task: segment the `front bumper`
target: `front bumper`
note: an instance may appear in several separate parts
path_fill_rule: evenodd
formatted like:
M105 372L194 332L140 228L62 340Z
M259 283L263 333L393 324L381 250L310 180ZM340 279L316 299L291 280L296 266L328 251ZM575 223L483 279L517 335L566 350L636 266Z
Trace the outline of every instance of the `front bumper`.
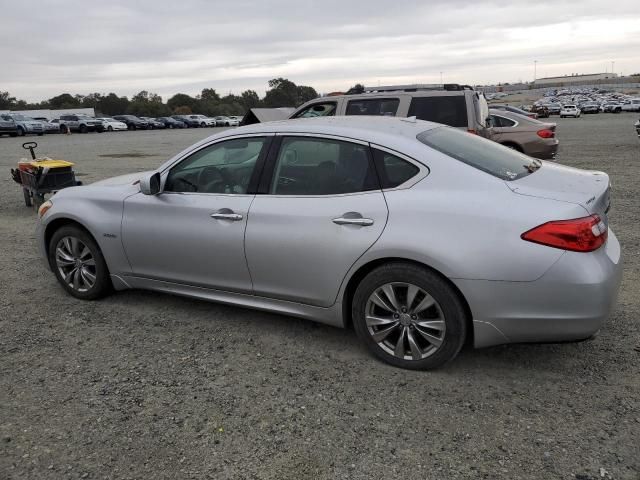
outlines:
M35 236L40 257L43 263L48 270L51 270L51 266L48 261L47 250L45 243L45 227L42 222L38 220L36 228Z
M622 274L622 265L620 245L614 233L610 228L607 244L602 248L592 253L565 252L555 264L540 278L531 282L508 282L477 280L454 280L468 302L473 316L474 330L474 344L477 348L507 343L532 342L553 342L582 340L593 336L601 327L613 308L617 296Z

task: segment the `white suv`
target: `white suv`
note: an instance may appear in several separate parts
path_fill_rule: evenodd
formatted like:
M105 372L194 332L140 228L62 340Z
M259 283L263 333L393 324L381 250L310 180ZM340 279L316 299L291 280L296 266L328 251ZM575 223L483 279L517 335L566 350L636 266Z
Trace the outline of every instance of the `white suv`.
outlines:
M199 122L200 123L200 127L215 127L216 125L216 120L212 118L207 117L204 115L198 114L200 115L189 115L189 119L190 118Z
M484 95L469 86L454 84L442 85L404 85L381 87L366 87L360 92L349 91L344 95L322 97L309 101L298 108L289 118L298 118L322 116L367 115L409 117L440 123L465 130L486 137L490 136L489 121L489 109Z
M562 118L569 117L579 118L581 114L581 110L575 105L564 105L561 110L560 113L560 117Z

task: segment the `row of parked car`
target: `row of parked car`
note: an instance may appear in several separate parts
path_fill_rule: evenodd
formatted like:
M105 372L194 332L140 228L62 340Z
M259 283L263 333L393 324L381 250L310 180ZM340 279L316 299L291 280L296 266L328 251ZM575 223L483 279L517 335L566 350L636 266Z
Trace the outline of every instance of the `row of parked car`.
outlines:
M82 133L112 131L185 128L200 128L222 126L231 127L240 125L241 117L235 116L218 116L213 118L198 114L194 115L177 115L153 118L147 117L139 117L132 115L118 115L111 117L93 117L79 114L61 115L58 119L49 120L43 117L33 118L17 113L5 113L0 115L0 135L23 136L28 134L43 135L47 133L62 133L77 132Z

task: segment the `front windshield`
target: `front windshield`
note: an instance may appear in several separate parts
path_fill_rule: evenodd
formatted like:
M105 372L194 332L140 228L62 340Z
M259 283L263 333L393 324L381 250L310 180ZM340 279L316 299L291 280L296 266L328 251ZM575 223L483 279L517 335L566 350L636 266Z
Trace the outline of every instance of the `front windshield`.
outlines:
M421 133L416 137L419 141L432 148L453 158L494 176L508 181L515 180L528 175L540 167L541 163L521 153L503 146L497 143L472 134L448 127L439 127Z

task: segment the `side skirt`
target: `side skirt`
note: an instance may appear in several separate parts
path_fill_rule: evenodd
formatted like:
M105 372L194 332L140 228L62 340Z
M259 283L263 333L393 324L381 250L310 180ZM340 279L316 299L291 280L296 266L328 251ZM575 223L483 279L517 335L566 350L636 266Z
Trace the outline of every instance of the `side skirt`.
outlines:
M115 290L132 289L140 289L156 291L206 300L231 305L250 308L302 318L337 327L343 328L342 309L342 303L337 303L330 307L326 308L245 294L205 288L127 275L111 275Z

